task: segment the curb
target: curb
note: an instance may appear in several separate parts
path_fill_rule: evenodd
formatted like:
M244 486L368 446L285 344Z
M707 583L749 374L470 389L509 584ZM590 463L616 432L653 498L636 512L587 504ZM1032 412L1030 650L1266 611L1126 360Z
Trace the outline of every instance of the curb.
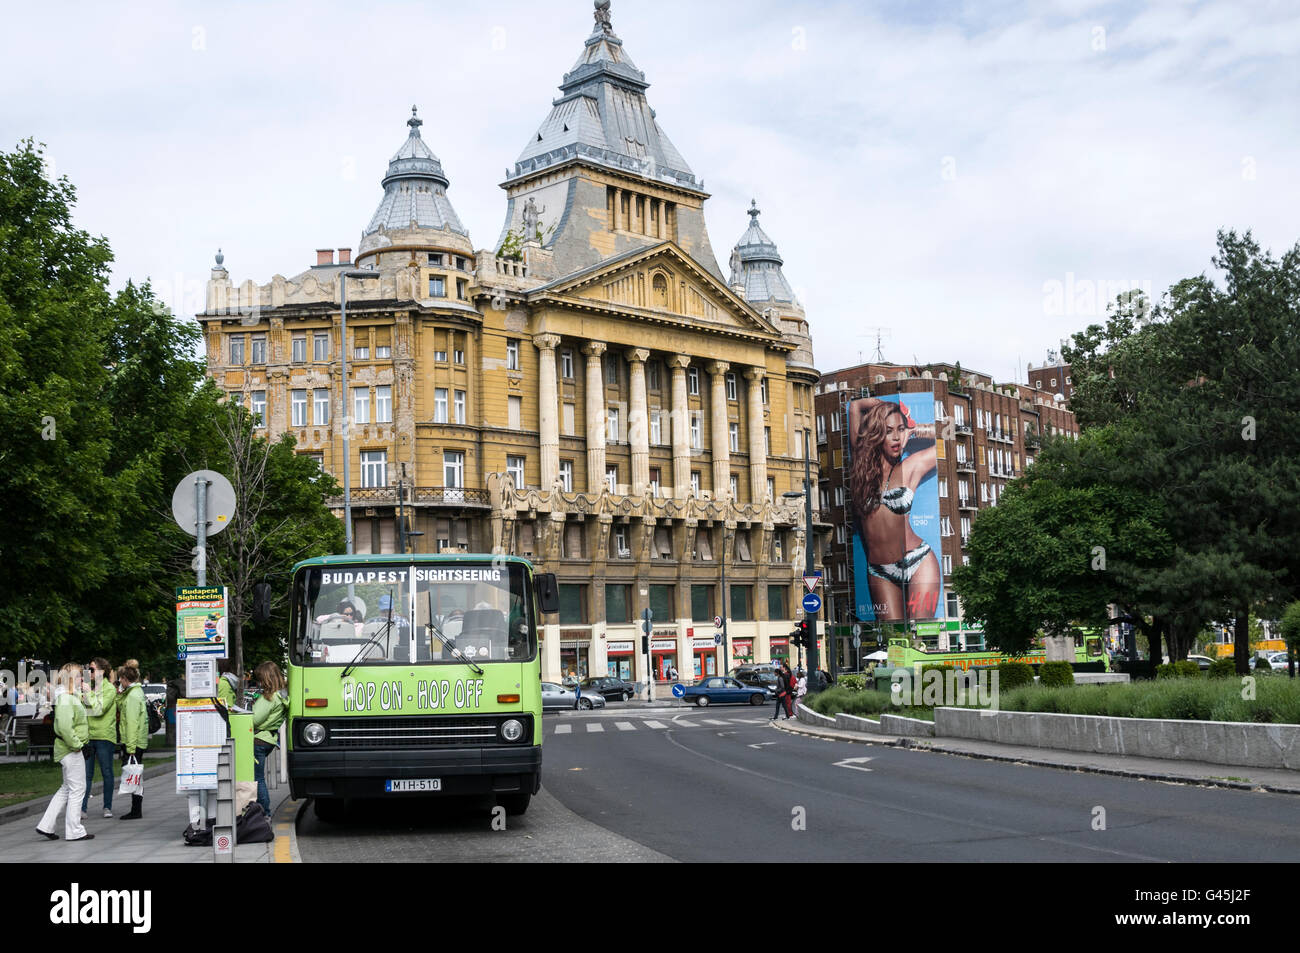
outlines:
M297 823L308 804L308 799L296 800L290 796L283 799L276 809L272 823L275 840L272 846L269 859L271 863L303 863L299 849L296 829Z
M974 752L915 738L884 736L858 736L842 731L815 730L801 723L793 724L777 723L776 727L780 730L815 738L866 744L873 744L975 759L1058 769L1068 771L1157 781L1176 784L1202 786L1293 795L1300 795L1300 788L1261 782L1242 782L1216 778L1198 777L1124 768L1109 768L1097 765L1077 764L984 752Z
M35 799L8 806L0 810L0 826L9 823L42 813L49 802L53 792ZM147 767L143 773L143 780L174 772L175 766L173 761ZM91 789L91 797L102 790L102 782L96 782ZM119 779L114 783L120 783Z

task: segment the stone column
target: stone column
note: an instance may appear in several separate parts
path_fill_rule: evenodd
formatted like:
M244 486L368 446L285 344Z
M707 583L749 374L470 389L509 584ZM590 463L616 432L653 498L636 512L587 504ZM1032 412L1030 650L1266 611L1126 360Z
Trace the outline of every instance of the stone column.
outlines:
M631 453L631 491L634 496L642 496L649 482L647 401L645 365L650 353L649 349L635 348L624 352L629 363L631 390L628 437Z
M614 192L613 226L615 231L620 230L623 226L620 220L621 216L621 201L624 190L616 188Z
M673 462L673 474L674 498L683 499L689 494L690 478L689 414L687 396L686 369L691 361L688 355L673 355L667 362L671 372L671 408L670 419Z
M751 488L751 501L757 505L766 500L767 458L764 436L764 422L762 392L762 385L765 369L757 367L750 367L743 373L748 383L748 433Z
M706 368L712 379L711 399L714 500L724 500L729 498L730 478L730 448L725 378L730 366L727 362L711 362Z
M604 380L601 359L606 351L606 343L590 342L581 349L586 357L586 415L588 492L597 494L604 485L606 462L606 425Z
M543 492L550 492L558 476L559 454L558 400L556 358L555 350L560 341L560 336L552 334L539 334L532 339L539 352L539 385L540 478Z

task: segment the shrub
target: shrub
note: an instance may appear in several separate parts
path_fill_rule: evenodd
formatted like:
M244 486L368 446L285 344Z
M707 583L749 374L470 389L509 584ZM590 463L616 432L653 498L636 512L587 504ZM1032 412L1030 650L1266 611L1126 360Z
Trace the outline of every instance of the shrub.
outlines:
M1189 678L1199 678L1201 675L1201 670L1199 664L1193 661L1188 660L1184 660L1173 663L1178 677Z
M1231 658L1220 658L1211 663L1208 673L1209 678L1227 678L1235 675L1235 660Z
M1178 673L1174 664L1170 663L1157 665L1155 671L1157 679L1166 679L1178 677Z
M1074 673L1070 663L1063 661L1044 662L1039 668L1039 681L1041 685L1053 687L1065 687L1074 685Z
M998 664L999 682L999 691L1009 691L1024 686L1033 684L1034 674L1032 666L1023 662L1002 662Z
M855 674L841 675L837 682L837 686L849 692L861 692L865 690L866 686L866 680L865 676Z

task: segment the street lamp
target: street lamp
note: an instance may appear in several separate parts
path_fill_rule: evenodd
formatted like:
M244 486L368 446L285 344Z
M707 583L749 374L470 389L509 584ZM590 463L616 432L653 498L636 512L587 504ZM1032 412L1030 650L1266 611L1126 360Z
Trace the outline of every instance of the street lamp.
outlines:
M351 278L357 280L376 279L381 276L374 270L348 269L340 272L341 306L341 332L342 344L341 384L344 413L343 444L344 505L346 552L350 556L354 551L353 526L351 512L350 473L350 451L349 436L351 415L347 412L349 408L348 399L347 353L348 343L346 323L347 279Z
M805 470L803 491L787 491L782 494L784 498L797 498L801 496L805 497L805 574L810 577L814 574L812 499L811 492L810 451L811 429L804 429ZM816 690L819 683L811 674L819 670L819 660L817 640L817 613L806 612L805 617L810 634L808 652L808 683L810 693Z

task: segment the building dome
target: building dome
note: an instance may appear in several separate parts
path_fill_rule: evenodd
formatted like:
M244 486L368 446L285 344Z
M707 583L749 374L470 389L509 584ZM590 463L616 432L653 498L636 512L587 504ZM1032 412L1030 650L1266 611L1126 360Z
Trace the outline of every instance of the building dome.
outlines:
M755 200L751 200L751 206L747 213L750 217L750 226L732 250L730 284L747 301L757 306L784 304L798 306L798 302L782 271L783 261L775 244L758 224L759 211Z

